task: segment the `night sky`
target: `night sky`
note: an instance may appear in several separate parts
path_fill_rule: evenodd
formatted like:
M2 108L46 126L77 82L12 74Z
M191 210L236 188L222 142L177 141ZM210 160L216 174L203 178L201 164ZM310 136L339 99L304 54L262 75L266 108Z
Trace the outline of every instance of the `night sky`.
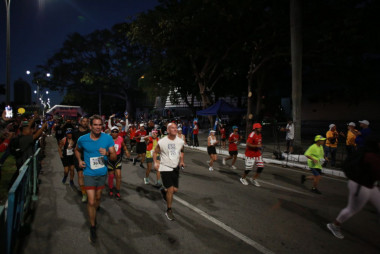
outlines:
M68 34L76 32L83 34L87 34L97 29L102 29L111 28L114 24L126 21L128 17L153 8L158 4L158 1L152 0L11 0L11 84L12 88L11 95L13 101L13 82L19 78L21 78L31 83L33 77L26 75L26 70L34 71L36 66L43 63L61 47ZM6 84L6 20L5 1L0 1L0 84ZM56 92L50 94L51 104L52 106L61 102L63 95ZM36 102L36 96L32 95L32 100ZM33 85L32 91L36 89Z

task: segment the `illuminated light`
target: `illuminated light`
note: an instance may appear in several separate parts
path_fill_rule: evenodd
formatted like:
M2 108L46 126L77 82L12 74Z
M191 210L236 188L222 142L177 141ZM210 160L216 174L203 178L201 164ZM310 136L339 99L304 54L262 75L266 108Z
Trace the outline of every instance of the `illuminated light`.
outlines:
M52 75L50 73L46 73L46 77L50 77Z
M36 92L38 91L34 90L34 94L38 93Z
M49 94L49 91L46 91L46 94Z
M31 72L28 70L26 72L27 75L30 75Z

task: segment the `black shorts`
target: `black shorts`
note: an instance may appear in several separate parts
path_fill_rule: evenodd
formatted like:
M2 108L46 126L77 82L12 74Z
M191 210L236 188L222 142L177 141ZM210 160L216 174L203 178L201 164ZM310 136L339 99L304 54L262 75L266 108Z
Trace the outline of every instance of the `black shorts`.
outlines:
M121 170L122 166L122 155L120 155L122 154L118 155L116 161L114 161L108 160L107 163L107 167L108 171L113 171L118 169Z
M136 153L138 154L142 154L146 153L146 143L144 142L140 142L138 143L137 144L136 149Z
M161 171L160 173L163 185L166 189L171 187L173 186L176 188L178 188L179 184L179 168L177 168L172 171Z
M221 138L221 141L224 142L226 141L226 138Z
M130 144L131 146L136 145L136 140L130 139Z
M217 154L216 151L216 150L215 146L208 146L207 149L207 151L209 155L216 154Z
M287 147L292 147L294 142L294 139L288 139L290 140L286 140L286 143Z
M62 163L64 167L66 167L73 166L74 164L74 156L63 156L65 157L61 158Z
M229 155L232 156L239 154L238 153L238 151L229 151Z
M79 167L79 163L77 159L76 158L75 156L74 159L74 165L77 172L82 171L83 173L83 168Z

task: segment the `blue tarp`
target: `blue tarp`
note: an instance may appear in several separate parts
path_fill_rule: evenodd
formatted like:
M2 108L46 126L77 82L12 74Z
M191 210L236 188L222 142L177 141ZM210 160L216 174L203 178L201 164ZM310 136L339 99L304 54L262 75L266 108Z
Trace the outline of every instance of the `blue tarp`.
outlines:
M208 108L196 112L198 116L199 115L207 116L210 115L221 115L240 114L244 114L246 110L238 108L235 107L231 105L223 100L218 100L216 103Z

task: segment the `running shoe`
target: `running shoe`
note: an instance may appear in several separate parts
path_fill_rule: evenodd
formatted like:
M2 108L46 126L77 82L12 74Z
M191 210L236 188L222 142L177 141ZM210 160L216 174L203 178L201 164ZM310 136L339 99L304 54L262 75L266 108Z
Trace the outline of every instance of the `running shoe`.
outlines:
M164 188L161 188L160 191L162 195L164 201L167 202L166 196L166 192Z
M168 220L172 221L176 219L175 218L173 214L172 209L168 209L165 214L168 219Z
M133 158L133 165L136 165L136 160L137 159Z
M159 180L157 180L156 186L161 187L162 186L162 182L160 178Z
M226 165L226 161L225 158L223 158L222 163L224 165Z
M327 228L331 231L334 236L340 239L343 239L344 237L345 236L341 233L340 226L338 226L332 223L328 223L327 226Z
M313 192L317 194L322 194L318 189L313 187L311 190Z
M90 229L90 235L89 239L91 243L95 243L97 238L96 232L96 228L95 226L91 226Z
M71 179L70 182L70 187L74 187L74 183Z
M256 186L256 187L260 187L261 186L258 181L252 178L249 178L252 184Z
M209 167L209 171L213 171L214 170L213 167Z
M242 178L240 178L241 183L244 185L248 185L248 183L246 179Z
M119 192L116 192L115 196L117 200L121 200L121 196Z
M112 198L114 194L112 188L109 192L109 197Z
M87 195L82 195L82 203L86 203L87 201Z
M233 165L230 167L235 170L238 169Z
M305 184L304 183L306 180L306 176L305 175L301 175L301 184Z
M140 166L141 168L145 169L144 165L141 163Z
M64 176L62 180L62 183L65 184L66 184L67 176Z
M144 178L144 183L145 185L149 184L149 179L148 178Z

